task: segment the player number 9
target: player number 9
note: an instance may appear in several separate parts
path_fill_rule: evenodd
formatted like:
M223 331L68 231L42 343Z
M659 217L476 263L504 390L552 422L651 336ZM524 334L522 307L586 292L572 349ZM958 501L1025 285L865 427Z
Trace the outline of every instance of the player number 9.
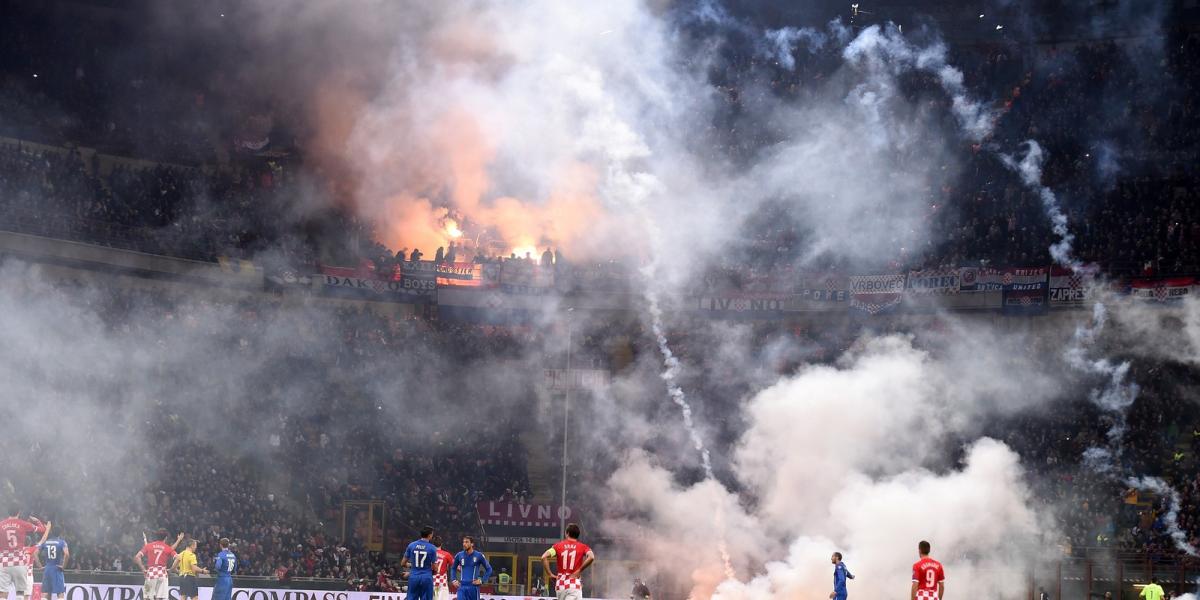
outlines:
M935 572L931 569L925 571L926 577L926 586L932 589L936 583L935 580L936 576Z

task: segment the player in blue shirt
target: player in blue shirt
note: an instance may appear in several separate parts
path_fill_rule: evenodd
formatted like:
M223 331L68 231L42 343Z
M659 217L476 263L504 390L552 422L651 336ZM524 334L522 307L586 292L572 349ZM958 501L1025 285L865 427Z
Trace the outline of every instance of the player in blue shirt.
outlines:
M62 538L56 537L40 544L39 549L43 558L44 569L41 590L44 598L61 598L65 593L65 581L63 571L67 564L70 555L67 543Z
M834 566L833 579L834 585L834 589L829 596L831 600L846 600L848 593L846 585L848 579L854 579L854 577L842 561L842 554L839 552L834 552L830 560Z
M219 542L221 550L214 559L214 572L216 579L210 600L232 600L233 576L237 568L237 559L235 555L229 548L231 541L227 538L221 538Z
M420 531L420 539L414 541L408 545L401 563L401 568L410 567L410 572L408 580L407 600L432 600L434 591L432 570L437 559L437 548L431 541L434 530L431 526L424 526Z
M479 600L479 586L488 580L493 572L492 567L483 553L475 551L473 538L469 536L463 536L463 551L459 552L455 557L449 573L450 580L459 582L459 588L457 592L457 600Z

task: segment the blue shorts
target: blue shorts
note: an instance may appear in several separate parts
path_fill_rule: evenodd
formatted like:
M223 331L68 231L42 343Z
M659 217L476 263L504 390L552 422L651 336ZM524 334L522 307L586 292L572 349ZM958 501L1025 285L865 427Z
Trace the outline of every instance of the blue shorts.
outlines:
M233 585L232 578L225 579L227 578L218 577L214 584L211 597L211 600L231 600Z
M411 575L408 581L407 600L432 600L434 590L432 574L425 573Z
M65 581L63 571L58 568L46 568L44 571L41 586L42 593L47 594L65 594Z
M834 595L834 600L847 600L848 596L848 593L838 593Z
M479 600L480 596L480 590L478 586L470 585L461 585L457 591L457 600Z

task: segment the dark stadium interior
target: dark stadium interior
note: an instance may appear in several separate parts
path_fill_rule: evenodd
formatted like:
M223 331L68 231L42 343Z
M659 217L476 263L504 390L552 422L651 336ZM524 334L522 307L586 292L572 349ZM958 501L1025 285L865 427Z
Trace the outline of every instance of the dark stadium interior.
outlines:
M646 258L624 252L577 258L568 244L536 244L528 259L510 245L480 243L496 233L462 215L458 258L445 258L448 248L388 243L353 201L357 183L320 152L312 98L297 94L357 55L324 53L306 38L341 31L258 31L249 3L92 0L0 1L0 232L232 268L257 268L262 285L251 293L89 259L68 264L0 247L0 270L9 306L66 308L11 340L71 340L74 331L91 337L55 358L26 347L10 368L48 381L42 411L62 400L62 420L0 434L0 500L52 520L72 548L72 570L129 573L143 534L161 527L195 536L207 561L230 536L241 561L239 576L336 579L342 589L395 591L404 585L396 554L429 522L456 546L459 535L489 536L476 508L479 502L558 503L558 467L573 474L568 504L582 513L593 547L619 549L628 541L601 528L601 519L636 519L638 509L613 505L609 480L631 450L604 446L624 428L620 411L643 411L635 428L662 427L638 449L662 457L687 444L673 404L604 404L582 392L564 417L558 393L539 388L543 372L587 368L618 380L661 385L655 331L635 308L523 320L460 319L439 300L418 300L401 310L309 294L307 282L323 275L397 283L423 262L537 270L558 284L576 269L632 287ZM749 169L791 134L757 112L768 98L799 106L818 101L826 83L846 76L841 45L798 54L794 69L756 49L758 30L841 21L853 31L892 20L918 38L942 37L966 87L998 112L994 131L981 142L955 138L916 203L923 232L895 234L886 253L868 259L813 245L824 234L782 197L734 223L736 239L711 256L698 256L685 288L689 297L752 295L801 277L1048 266L1056 236L1039 197L996 152L1035 138L1047 153L1040 182L1060 197L1078 259L1127 296L1137 281L1189 281L1193 313L1200 263L1200 11L1197 1L966 2L902 1L792 3L748 1L724 3L742 22L705 61L705 82L718 106L697 129L712 146L695 152L707 160ZM1112 363L1127 362L1138 391L1115 442L1123 472L1160 477L1179 493L1178 503L1087 466L1085 451L1108 442L1115 418L1094 403L1097 373L1071 374L1043 408L986 419L970 431L1006 442L1026 466L1032 496L1052 510L1061 534L1039 542L1071 565L1120 563L1179 574L1175 592L1193 592L1200 561L1180 550L1174 526L1194 548L1200 541L1200 353L1143 352L1148 333L1119 318L1098 344ZM763 500L739 482L734 454L748 428L745 400L793 374L840 365L871 336L902 335L937 356L952 319L928 310L915 315L799 315L716 323L696 314L669 319L666 334L684 368L679 378L714 449L716 476L748 508ZM985 327L1034 336L1038 326L1054 333L1028 343L1029 356L1050 356L1086 316L1077 307L1026 318L970 315ZM934 73L913 70L897 77L903 99L935 116L924 136L955 131L953 101ZM346 512L356 502L383 502L385 541L376 546ZM74 409L109 427L92 442L52 443L54 432L78 433L66 420ZM678 43L702 50L719 26L678 16ZM954 469L973 436L950 435L930 471ZM499 542L483 550L511 553L523 586L528 548ZM898 170L923 168L929 157L906 149L889 156ZM1198 327L1189 317L1164 314L1151 319L1180 335ZM35 387L4 391L5 413L22 411ZM690 456L675 465L679 486L705 478ZM649 2L658 15L687 14L697 2ZM560 309L591 293L583 285L563 291ZM355 64L355 74L383 73L386 55L376 64ZM355 82L368 96L384 85L369 78ZM569 443L578 456L561 466L557 452ZM737 343L736 359L718 351Z

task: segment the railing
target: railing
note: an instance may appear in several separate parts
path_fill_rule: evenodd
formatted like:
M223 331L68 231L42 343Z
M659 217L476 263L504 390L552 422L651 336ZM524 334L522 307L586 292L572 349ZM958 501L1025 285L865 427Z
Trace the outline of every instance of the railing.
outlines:
M103 220L87 218L63 212L43 209L5 207L0 209L0 230L82 242L124 249L208 262L214 261L217 253L206 247L208 240L181 240L179 234L169 228L136 227Z
M1090 548L1084 550L1085 558L1064 558L1055 563L1040 564L1029 573L1029 598L1036 598L1039 591L1044 590L1057 600L1103 598L1107 591L1116 599L1132 600L1138 598L1142 587L1154 577L1164 589L1177 595L1196 592L1200 582L1200 563L1169 558L1157 558L1147 554L1115 553L1108 549Z

